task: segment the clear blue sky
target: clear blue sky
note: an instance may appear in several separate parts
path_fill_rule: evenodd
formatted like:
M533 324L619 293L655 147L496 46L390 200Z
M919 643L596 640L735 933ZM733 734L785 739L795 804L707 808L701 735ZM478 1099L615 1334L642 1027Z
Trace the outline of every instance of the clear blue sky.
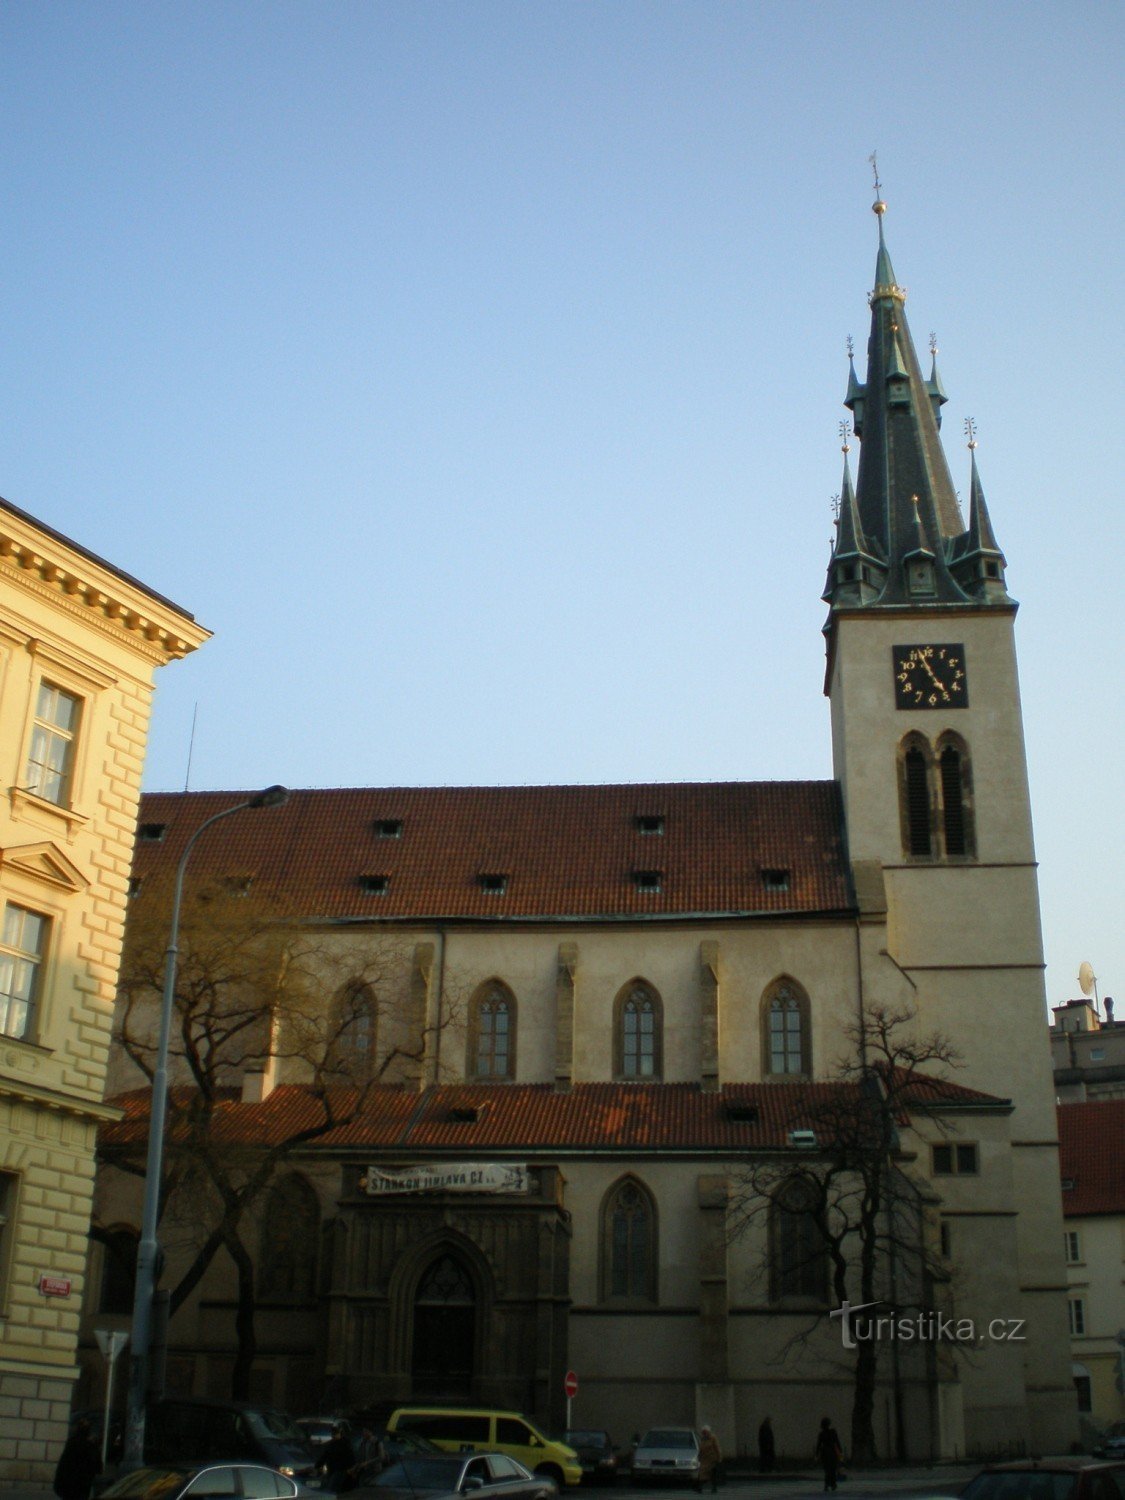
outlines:
M830 540L849 333L864 348L876 242L867 156L878 147L891 251L917 344L938 332L950 465L967 490L962 418L977 418L981 472L1015 596L1052 1002L1075 996L1079 960L1093 962L1103 994L1125 985L1122 830L1122 166L1125 9L1100 3L825 4L634 0L256 4L8 1L0 10L0 137L5 142L0 304L0 493L195 612L216 638L192 659L160 673L146 785L183 787L194 705L198 704L192 787L822 777L831 773L819 598Z

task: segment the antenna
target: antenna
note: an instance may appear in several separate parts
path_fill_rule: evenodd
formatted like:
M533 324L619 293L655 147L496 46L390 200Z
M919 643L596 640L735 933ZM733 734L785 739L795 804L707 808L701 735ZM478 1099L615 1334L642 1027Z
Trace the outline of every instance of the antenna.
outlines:
M1097 987L1097 979L1091 964L1087 961L1081 961L1078 972L1078 983L1084 995L1088 997L1092 994L1094 998L1095 1011L1097 1011L1099 1002Z
M184 791L187 792L189 788L191 766L198 710L198 701L193 707L193 715L189 743L185 780Z

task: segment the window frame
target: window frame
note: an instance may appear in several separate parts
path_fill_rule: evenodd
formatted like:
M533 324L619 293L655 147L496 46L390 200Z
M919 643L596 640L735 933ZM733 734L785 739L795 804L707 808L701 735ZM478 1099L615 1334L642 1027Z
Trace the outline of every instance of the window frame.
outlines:
M510 987L497 977L492 977L479 986L470 1002L466 1057L466 1080L470 1082L501 1082L514 1081L516 1077L518 1005L515 996ZM503 1068L496 1067L495 1028L489 1027L494 1045L482 1049L483 1032L482 1018L486 1013L493 1014L492 1006L502 1003L507 1018L505 1026L505 1064ZM482 1070L482 1061L490 1064Z
M622 1306L656 1306L659 1302L659 1228L656 1201L648 1186L635 1174L627 1173L613 1183L603 1197L599 1215L599 1299L601 1303ZM614 1290L618 1270L616 1222L619 1201L626 1192L634 1193L643 1212L647 1241L638 1275L632 1274L638 1269L631 1264L634 1250L631 1240L626 1246L625 1291Z
M70 685L62 685L46 672L35 677L31 700L31 716L24 767L24 790L39 801L62 810L68 810L72 807L78 749L81 739L87 699ZM65 725L42 711L42 698L47 692L73 704L72 723ZM63 746L62 770L55 769L46 758L33 758L37 736L42 736L49 746L57 742ZM59 777L55 794L46 792L35 774L36 768L41 773ZM33 779L38 779L41 784L33 785Z
M367 1083L375 1075L378 1040L379 1007L377 994L371 984L361 978L352 978L339 990L334 1008L336 1032L330 1051L329 1071L343 1076L355 1083ZM365 1051L357 1045L358 1038L365 1031L370 1041Z
M616 1081L631 1082L663 1082L663 1001L655 986L637 975L621 988L615 1000L613 1018L613 1073ZM636 1047L638 1066L635 1070L627 1070L627 1060L634 1049L628 1046L627 1030L631 1008L639 998L649 1005L652 1017L651 1036L651 1070L646 1073L640 1065L644 1055L642 1023L638 1034Z
M821 1228L817 1202L819 1196L815 1184L808 1176L796 1173L780 1184L771 1196L768 1210L769 1294L771 1304L785 1306L822 1306L827 1304L829 1293L829 1267L826 1241ZM800 1259L794 1264L786 1264L787 1242L792 1239L797 1243ZM784 1201L799 1193L805 1198L803 1205L791 1206Z
M318 1294L318 1265L323 1217L320 1200L315 1190L302 1172L284 1172L270 1184L265 1196L259 1226L259 1283L257 1292L258 1302L294 1306L306 1306L314 1303ZM278 1255L279 1246L298 1246L303 1253L288 1260ZM287 1238L277 1234L278 1220L288 1231ZM285 1269L289 1281L276 1275L278 1269ZM304 1222L297 1222L299 1208Z
M1086 1300L1085 1296L1068 1296L1068 1323L1071 1338L1087 1337Z
M948 1140L939 1142L931 1142L931 1177L968 1176L980 1176L980 1160L979 1141ZM948 1165L939 1165L939 1160L945 1161L944 1154L940 1159L938 1153L948 1153Z
M45 975L51 951L53 919L51 915L17 901L6 899L0 912L0 958L12 960L13 977L18 963L32 964L32 980L26 997L17 996L14 989L0 992L0 1003L4 1012L0 1022L0 1036L8 1041L33 1043L40 1032L41 1001L45 986ZM38 949L19 948L8 941L8 916L10 912L19 912L24 917L33 917L41 924ZM24 1026L19 1032L7 1029L7 1011L13 1003L26 1006Z
M761 1077L791 1081L812 1078L811 1004L808 993L802 985L790 974L781 974L771 981L763 992L760 1003ZM800 1066L795 1069L774 1069L774 1016L779 1000L791 1001L797 1020L797 1042L796 1055ZM785 1047L784 1054L788 1057L790 1049Z
M21 1174L5 1168L0 1170L0 1319L7 1316L14 1253L21 1186Z

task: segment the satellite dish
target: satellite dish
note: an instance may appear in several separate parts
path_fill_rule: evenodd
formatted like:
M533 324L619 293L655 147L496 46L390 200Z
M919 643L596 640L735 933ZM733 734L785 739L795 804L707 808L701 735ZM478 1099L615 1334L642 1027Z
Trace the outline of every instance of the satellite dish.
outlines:
M1079 965L1078 978L1079 985L1084 995L1089 996L1096 991L1096 977L1089 961L1084 961Z

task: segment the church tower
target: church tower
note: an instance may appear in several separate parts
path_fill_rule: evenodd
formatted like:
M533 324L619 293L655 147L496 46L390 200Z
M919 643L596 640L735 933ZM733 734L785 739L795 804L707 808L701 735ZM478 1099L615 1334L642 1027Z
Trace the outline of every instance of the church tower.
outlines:
M967 422L969 509L965 524L939 434L945 394L934 356L928 379L921 369L905 315L906 292L895 276L884 235L885 202L873 205L880 228L864 382L852 363L845 401L861 448L854 488L847 446L837 531L824 596L828 604L826 693L830 698L835 775L840 785L856 890L880 889L886 902L885 950L873 934L864 958L869 997L889 993L882 967L890 961L905 984L921 1030L949 1036L965 1063L956 1081L1013 1102L1011 1173L1019 1212L1014 1231L1020 1306L1028 1336L1021 1353L1024 1413L1014 1390L977 1393L972 1402L1051 1451L1065 1451L1073 1434L1054 1101L1049 1055L1038 893L1014 635L1016 604L1007 591L1006 561L995 536L977 467L973 424ZM990 1293L979 1268L1007 1251L1000 1226L969 1225L967 1214L959 1234L964 1275L979 1277L975 1295L987 1304Z

